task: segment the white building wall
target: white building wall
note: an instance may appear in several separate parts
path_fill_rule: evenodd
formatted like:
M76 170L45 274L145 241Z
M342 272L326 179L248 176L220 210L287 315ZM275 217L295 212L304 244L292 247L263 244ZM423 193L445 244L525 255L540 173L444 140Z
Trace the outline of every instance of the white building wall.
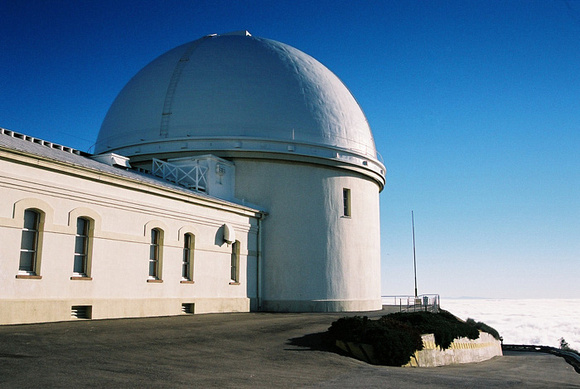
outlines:
M277 311L352 311L377 310L381 308L380 289L380 237L379 214L379 187L376 182L365 176L348 170L303 163L244 159L235 159L236 169L236 197L262 206L269 211L263 222L262 291L262 309ZM351 217L343 217L343 187L351 190Z
M71 320L71 305L92 305L92 318L134 317L179 314L183 303L195 304L195 313L248 311L256 292L256 275L246 273L256 271L257 235L257 212L245 207L237 207L145 184L134 183L65 165L55 166L50 163L22 157L20 161L0 158L0 293L0 324ZM45 215L40 271L41 279L17 279L23 214L25 208L39 208ZM90 280L72 280L72 275L77 216L87 216L94 220L94 232ZM147 282L148 274L150 228L159 227L164 231L161 283ZM231 247L223 242L223 223L232 225L241 244L239 285L230 284ZM187 231L195 235L193 283L181 283L183 236Z

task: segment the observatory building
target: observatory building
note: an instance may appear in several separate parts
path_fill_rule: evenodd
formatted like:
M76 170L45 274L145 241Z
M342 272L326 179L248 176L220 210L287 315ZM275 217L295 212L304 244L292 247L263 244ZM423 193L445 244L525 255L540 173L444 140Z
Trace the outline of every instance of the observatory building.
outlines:
M0 129L0 190L3 200L0 211L0 324L91 318L136 317L189 313L261 311L360 311L381 309L379 195L385 183L385 168L379 160L369 125L358 103L338 77L312 57L288 45L242 32L210 35L167 51L138 72L119 93L103 121L92 155L4 129Z

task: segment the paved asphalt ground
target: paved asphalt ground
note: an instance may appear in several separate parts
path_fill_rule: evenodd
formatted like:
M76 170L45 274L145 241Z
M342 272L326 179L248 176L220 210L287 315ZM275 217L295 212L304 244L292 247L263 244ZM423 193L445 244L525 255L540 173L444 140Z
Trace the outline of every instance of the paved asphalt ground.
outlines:
M363 388L370 387L399 388L580 388L580 375L560 357L544 354L513 352L486 362L433 368L403 368L375 366L329 351L320 340L320 335L342 314L240 313L231 314L188 315L158 318L82 321L26 325L0 326L0 388L153 387L157 388L194 387L274 387Z

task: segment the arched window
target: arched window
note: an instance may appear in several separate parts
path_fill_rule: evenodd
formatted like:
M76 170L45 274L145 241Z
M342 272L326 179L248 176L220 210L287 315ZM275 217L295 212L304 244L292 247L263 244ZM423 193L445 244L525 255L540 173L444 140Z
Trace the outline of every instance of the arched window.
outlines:
M38 257L40 232L40 225L41 213L34 209L26 209L24 212L24 220L21 243L19 269L19 274L25 275L38 276Z
M195 248L195 236L189 232L184 235L183 257L182 264L182 281L193 281L194 252Z
M161 251L162 247L163 231L157 228L151 230L150 250L149 267L149 279L154 280L161 280Z
M73 268L73 276L78 277L89 277L90 271L89 267L90 251L90 233L92 226L91 220L84 217L77 218L77 223L75 241L75 248Z
M229 283L235 284L239 283L239 273L240 251L240 242L236 240L232 245L231 262L231 282Z

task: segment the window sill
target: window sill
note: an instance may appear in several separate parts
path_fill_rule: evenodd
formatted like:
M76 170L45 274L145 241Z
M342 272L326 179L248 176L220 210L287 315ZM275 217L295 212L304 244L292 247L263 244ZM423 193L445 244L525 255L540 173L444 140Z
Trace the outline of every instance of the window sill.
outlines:
M240 283L239 282L232 281L228 283L230 284L228 285L240 285Z
M72 276L71 275L70 280L81 280L90 281L94 278L91 277L85 276Z
M147 282L150 283L163 283L163 280L157 279L148 279Z
M181 280L180 283L183 284L194 284L195 282L196 281L188 280Z
M42 279L42 276L36 275L27 275L19 274L15 276L17 277L15 278L20 279Z

